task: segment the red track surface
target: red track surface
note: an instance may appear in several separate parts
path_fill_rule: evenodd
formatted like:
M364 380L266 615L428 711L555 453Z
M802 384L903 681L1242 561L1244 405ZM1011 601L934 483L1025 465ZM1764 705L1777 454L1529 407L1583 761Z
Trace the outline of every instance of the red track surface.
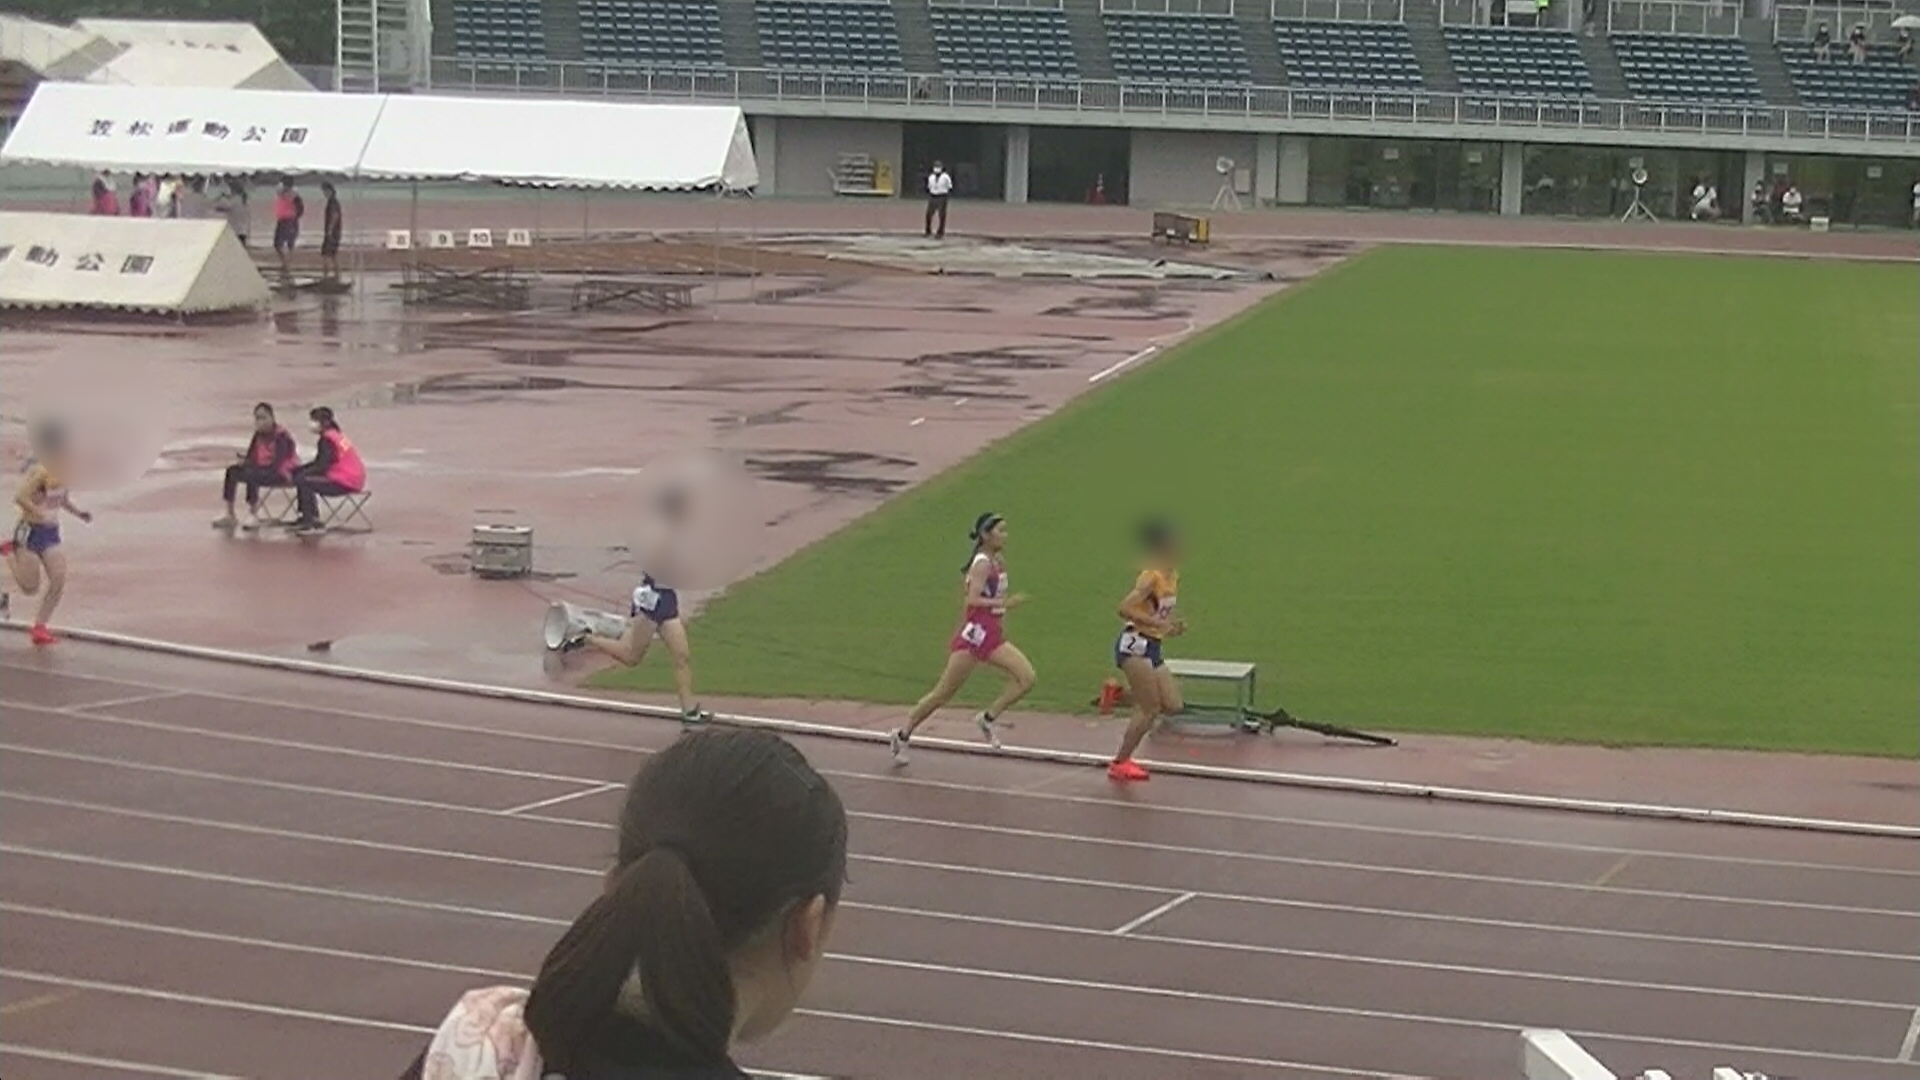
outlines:
M844 1077L1514 1076L1520 1026L1565 1026L1621 1073L1656 1064L1696 1077L1718 1062L1801 1078L1908 1078L1920 987L1920 846L1912 842L1561 815L1170 779L1118 793L1094 770L928 752L896 772L876 745L806 738L800 745L839 787L853 814L854 870L830 963L792 1027L747 1057L763 1067ZM395 1074L460 990L526 973L597 886L622 781L676 730L669 724L180 660L75 643L35 654L9 635L1 661L0 787L0 1069L8 1079L139 1076L377 1077Z

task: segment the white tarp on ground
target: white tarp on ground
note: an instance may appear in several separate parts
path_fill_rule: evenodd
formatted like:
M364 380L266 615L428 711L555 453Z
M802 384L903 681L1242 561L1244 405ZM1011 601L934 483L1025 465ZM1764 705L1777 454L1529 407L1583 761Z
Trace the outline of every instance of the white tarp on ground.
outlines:
M44 213L0 212L0 307L76 307L178 313L221 311L260 305L268 299L268 286L245 251L223 221L113 217Z
M135 43L89 73L85 81L97 84L148 87L183 87L313 92L313 85L271 51L265 54L154 43Z
M616 187L661 190L705 189L717 185L736 191L757 186L757 169L743 113L736 107L626 103L556 99L534 100L480 97L406 95L391 97L361 163L361 175L374 178L473 179L583 187Z
M207 89L41 84L0 153L0 162L19 161L114 170L192 174L281 173L396 179L461 179L576 187L614 187L656 190L751 189L759 180L744 115L738 107L415 95L390 96Z
M69 165L124 172L171 172L212 175L277 173L350 175L355 171L385 100L378 96L202 88L103 86L68 83L41 83L0 152L0 161Z

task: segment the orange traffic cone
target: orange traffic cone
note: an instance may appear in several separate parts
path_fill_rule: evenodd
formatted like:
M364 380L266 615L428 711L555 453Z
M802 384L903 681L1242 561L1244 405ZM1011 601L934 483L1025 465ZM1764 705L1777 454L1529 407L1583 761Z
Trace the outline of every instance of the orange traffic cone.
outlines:
M1103 683L1098 701L1099 712L1103 715L1111 715L1115 708L1123 702L1125 695L1123 687L1117 680L1110 678Z

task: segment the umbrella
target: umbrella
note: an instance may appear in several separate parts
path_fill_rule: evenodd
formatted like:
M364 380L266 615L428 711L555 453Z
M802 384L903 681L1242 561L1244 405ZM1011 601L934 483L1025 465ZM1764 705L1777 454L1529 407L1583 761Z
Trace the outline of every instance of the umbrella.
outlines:
M1892 26L1898 29L1920 29L1920 15L1906 14L1893 19Z

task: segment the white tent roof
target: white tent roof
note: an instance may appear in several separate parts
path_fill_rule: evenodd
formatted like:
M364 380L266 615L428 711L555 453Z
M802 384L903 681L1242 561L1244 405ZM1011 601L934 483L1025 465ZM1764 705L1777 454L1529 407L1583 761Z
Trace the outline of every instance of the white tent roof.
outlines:
M108 86L43 82L36 90L0 153L0 162L20 161L114 170L206 174L313 173L344 175L354 173L385 99L377 96L201 88Z
M206 49L159 43L135 43L85 77L89 83L146 87L181 87L294 91L314 91L314 86L270 50L266 54L220 49Z
M38 213L0 212L0 307L80 307L176 313L219 311L260 305L269 297L266 283L224 222L216 220L135 218Z
M123 48L143 44L168 45L199 50L216 50L277 58L278 52L254 25L243 22L179 22L98 18L77 19L73 25L75 30L103 38Z
M82 76L113 56L121 48L89 32L45 23L18 15L0 14L0 62L18 63L45 78L70 78Z
M757 186L757 170L744 116L738 107L624 103L559 99L527 100L498 97L392 96L361 161L361 175L382 178L456 178L586 187L612 187L670 190L722 187L738 190Z
M720 186L737 190L757 186L758 174L744 116L738 107L412 95L393 96L60 84L41 84L0 153L0 160L83 166L98 169L206 174L284 172L399 179L468 179L561 186L685 190Z

